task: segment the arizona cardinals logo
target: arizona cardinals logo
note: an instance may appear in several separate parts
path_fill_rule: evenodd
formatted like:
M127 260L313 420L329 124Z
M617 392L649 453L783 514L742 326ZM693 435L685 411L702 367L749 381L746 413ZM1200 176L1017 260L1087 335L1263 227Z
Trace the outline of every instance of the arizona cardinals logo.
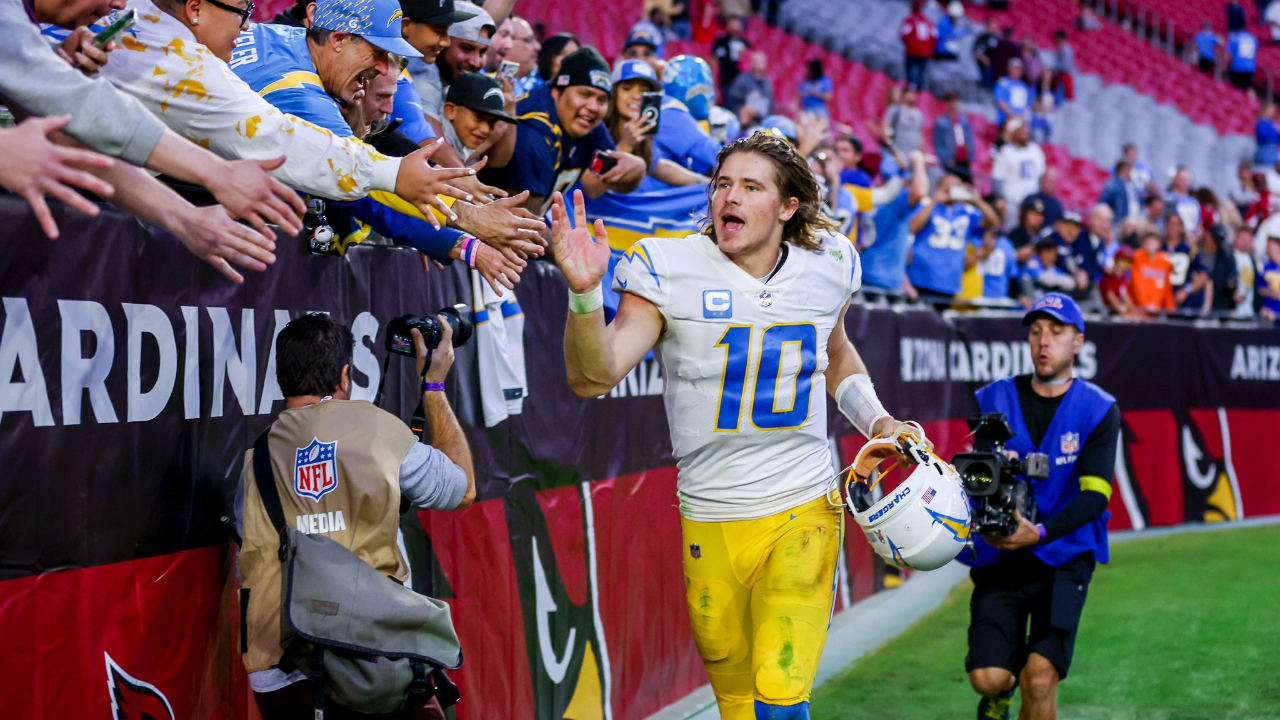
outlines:
M1231 455L1230 434L1224 409L1218 409L1215 417L1205 412L1192 412L1188 422L1181 427L1180 446L1185 478L1190 485L1185 492L1187 519L1215 522L1237 520L1244 516Z
M136 679L120 668L108 654L104 652L109 695L111 699L114 720L177 720L168 700L162 692L152 684Z

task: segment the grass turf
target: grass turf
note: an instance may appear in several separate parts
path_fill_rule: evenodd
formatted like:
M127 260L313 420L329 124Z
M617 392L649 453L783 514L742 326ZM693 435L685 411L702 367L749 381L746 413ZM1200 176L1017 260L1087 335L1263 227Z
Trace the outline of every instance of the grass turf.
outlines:
M1111 564L1098 566L1089 591L1069 678L1059 688L1059 717L1068 720L1280 720L1280 549L1280 526L1156 537L1113 546ZM810 711L814 720L926 720L975 717L978 696L970 689L964 669L970 586L966 580L941 607L901 635L866 656L815 691Z

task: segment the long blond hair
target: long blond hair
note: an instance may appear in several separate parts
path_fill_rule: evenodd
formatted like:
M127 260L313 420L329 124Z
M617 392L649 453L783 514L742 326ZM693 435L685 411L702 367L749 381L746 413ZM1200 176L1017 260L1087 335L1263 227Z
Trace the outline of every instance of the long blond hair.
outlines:
M839 225L823 212L821 189L813 173L806 162L787 139L768 132L758 132L728 144L718 153L716 166L707 189L708 205L708 216L703 218L700 232L716 241L713 219L710 216L710 205L725 161L733 155L741 153L754 153L766 158L772 163L780 196L784 199L795 198L800 202L797 210L785 224L783 230L783 241L807 250L819 250L823 244L819 236L822 231L837 232Z

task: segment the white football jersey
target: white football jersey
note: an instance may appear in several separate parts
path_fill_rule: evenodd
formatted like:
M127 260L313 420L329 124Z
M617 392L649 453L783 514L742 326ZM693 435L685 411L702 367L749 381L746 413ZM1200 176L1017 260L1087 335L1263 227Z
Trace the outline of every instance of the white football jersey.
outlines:
M829 489L833 468L826 432L825 376L828 339L847 300L861 285L861 261L845 236L827 235L820 251L806 251L790 245L783 265L766 284L738 267L704 234L681 238L648 238L631 247L615 269L615 289L645 298L656 305L666 321L666 331L655 349L664 375L664 400L679 470L678 485L682 515L696 521L750 520L774 514L820 497Z

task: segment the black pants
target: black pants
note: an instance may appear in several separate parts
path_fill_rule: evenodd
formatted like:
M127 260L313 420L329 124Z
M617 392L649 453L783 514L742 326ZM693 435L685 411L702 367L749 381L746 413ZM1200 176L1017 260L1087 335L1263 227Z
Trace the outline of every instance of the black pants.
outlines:
M305 679L270 693L255 693L255 700L263 720L313 720L315 704L312 683ZM383 715L370 715L358 713L327 699L325 705L325 720L445 720L445 715L436 699L432 698L425 706L405 708L399 712Z
M1234 86L1242 90L1250 88L1253 84L1254 76L1254 72L1233 72L1229 73L1231 82Z
M1032 651L1042 655L1054 665L1061 680L1066 678L1071 663L1076 635L1095 564L1093 553L1085 553L1058 567L1048 566L1029 550L1021 550L997 564L971 570L974 589L971 604L971 621L968 633L968 654L965 661L966 671L989 667L1000 667L1018 676Z

